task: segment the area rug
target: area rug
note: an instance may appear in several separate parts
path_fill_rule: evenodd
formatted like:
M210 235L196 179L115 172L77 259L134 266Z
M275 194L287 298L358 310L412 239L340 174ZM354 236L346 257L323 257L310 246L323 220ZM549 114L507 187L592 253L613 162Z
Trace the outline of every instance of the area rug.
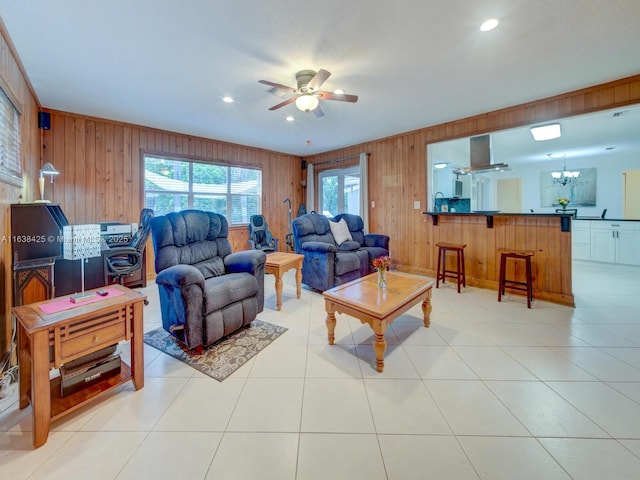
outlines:
M189 350L161 327L154 329L144 335L144 342L153 347L187 364L197 370L219 381L223 381L227 377L234 372L285 332L287 328L275 325L256 319L248 326L198 352Z

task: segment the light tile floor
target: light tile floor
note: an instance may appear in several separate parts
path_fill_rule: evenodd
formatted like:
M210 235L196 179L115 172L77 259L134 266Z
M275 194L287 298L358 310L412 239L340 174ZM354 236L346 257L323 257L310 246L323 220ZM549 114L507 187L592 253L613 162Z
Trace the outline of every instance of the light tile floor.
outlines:
M338 314L335 346L327 345L323 297L304 288L301 299L296 299L293 272L286 275L282 311L276 312L273 276L266 276L266 305L260 319L286 326L290 330L221 384L145 344L146 386L136 393L130 384L54 424L47 443L36 451L31 448L31 408L19 411L16 403L0 415L0 479L277 479L529 479L640 479L640 268L574 262L575 309L536 300L529 311L522 296L509 295L499 304L494 291L468 287L459 295L451 284L434 291L432 327L424 329L419 305L398 319L388 330L384 373L375 372L371 329L352 318ZM155 283L144 289L152 302L145 309L145 332L161 324Z

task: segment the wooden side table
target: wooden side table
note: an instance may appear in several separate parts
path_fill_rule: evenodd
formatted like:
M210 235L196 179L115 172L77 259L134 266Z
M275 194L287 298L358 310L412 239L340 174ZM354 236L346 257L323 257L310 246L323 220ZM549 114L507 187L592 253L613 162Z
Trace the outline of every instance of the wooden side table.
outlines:
M36 449L47 441L50 423L79 408L100 395L132 379L136 390L144 387L143 337L143 301L147 298L142 294L119 285L114 285L107 288L121 292L118 296L101 298L93 303L80 304L69 309L49 314L44 313L40 306L66 300L69 296L22 306L11 309L17 321L18 331L19 386L20 394L19 402L20 410L32 404L33 428L33 444ZM122 341L130 340L131 356L131 367L122 361L120 373L63 398L61 394L60 377L49 379L49 371L68 362Z
M299 299L301 295L302 271L302 263L305 255L282 252L275 252L267 255L265 266L265 273L275 275L275 282L277 309L279 312L281 309L283 284L282 277L285 272L293 268L296 268L296 288L297 298Z

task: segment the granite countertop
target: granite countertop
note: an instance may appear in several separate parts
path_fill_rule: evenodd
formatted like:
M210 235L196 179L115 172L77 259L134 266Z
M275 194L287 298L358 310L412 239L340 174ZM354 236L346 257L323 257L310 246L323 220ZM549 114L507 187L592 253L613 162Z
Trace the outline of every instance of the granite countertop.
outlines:
M557 217L568 216L572 217L573 213L546 213L542 212L538 213L517 213L511 212L489 211L458 212L443 212L425 211L421 213L428 215L449 216L518 216L541 217Z
M640 221L640 219L624 219L608 218L604 218L592 216L579 216L574 219L577 220L599 221L612 222L636 222Z
M573 213L546 213L542 212L538 213L520 213L493 211L456 212L443 212L425 211L421 213L426 215L449 216L513 216L536 217L573 217ZM603 218L595 216L579 216L573 219L576 220L602 221L609 222L638 222L640 219L629 219Z

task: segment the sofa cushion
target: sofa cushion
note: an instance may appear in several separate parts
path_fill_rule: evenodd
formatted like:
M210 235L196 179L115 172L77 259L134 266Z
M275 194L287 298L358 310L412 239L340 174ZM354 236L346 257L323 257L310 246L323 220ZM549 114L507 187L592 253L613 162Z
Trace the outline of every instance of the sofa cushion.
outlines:
M197 268L201 272L205 279L217 276L224 275L226 272L224 263L222 257L215 257L192 265Z
M359 249L360 248L360 244L358 242L354 241L346 241L342 243L341 243L338 248L339 251L354 251Z
M242 273L231 273L216 277L212 277L205 281L205 299L204 297L205 309L204 314L207 315L212 312L219 310L233 303L258 294L258 283L255 276L244 272Z
M352 236L346 223L343 218L338 222L336 222L329 220L329 224L332 234L337 245L340 245L344 242L353 240Z
M335 267L335 275L340 276L353 271L360 272L360 260L358 256L355 252L342 252L338 251L336 254Z
M150 222L155 254L155 268L157 273L174 265L181 264L195 265L217 257L223 258L231 253L231 246L227 237L228 233L228 225L225 217L214 213L192 210L187 210L180 212L173 212L166 215L152 218ZM206 271L209 273L202 272L206 277L212 273L207 266Z

